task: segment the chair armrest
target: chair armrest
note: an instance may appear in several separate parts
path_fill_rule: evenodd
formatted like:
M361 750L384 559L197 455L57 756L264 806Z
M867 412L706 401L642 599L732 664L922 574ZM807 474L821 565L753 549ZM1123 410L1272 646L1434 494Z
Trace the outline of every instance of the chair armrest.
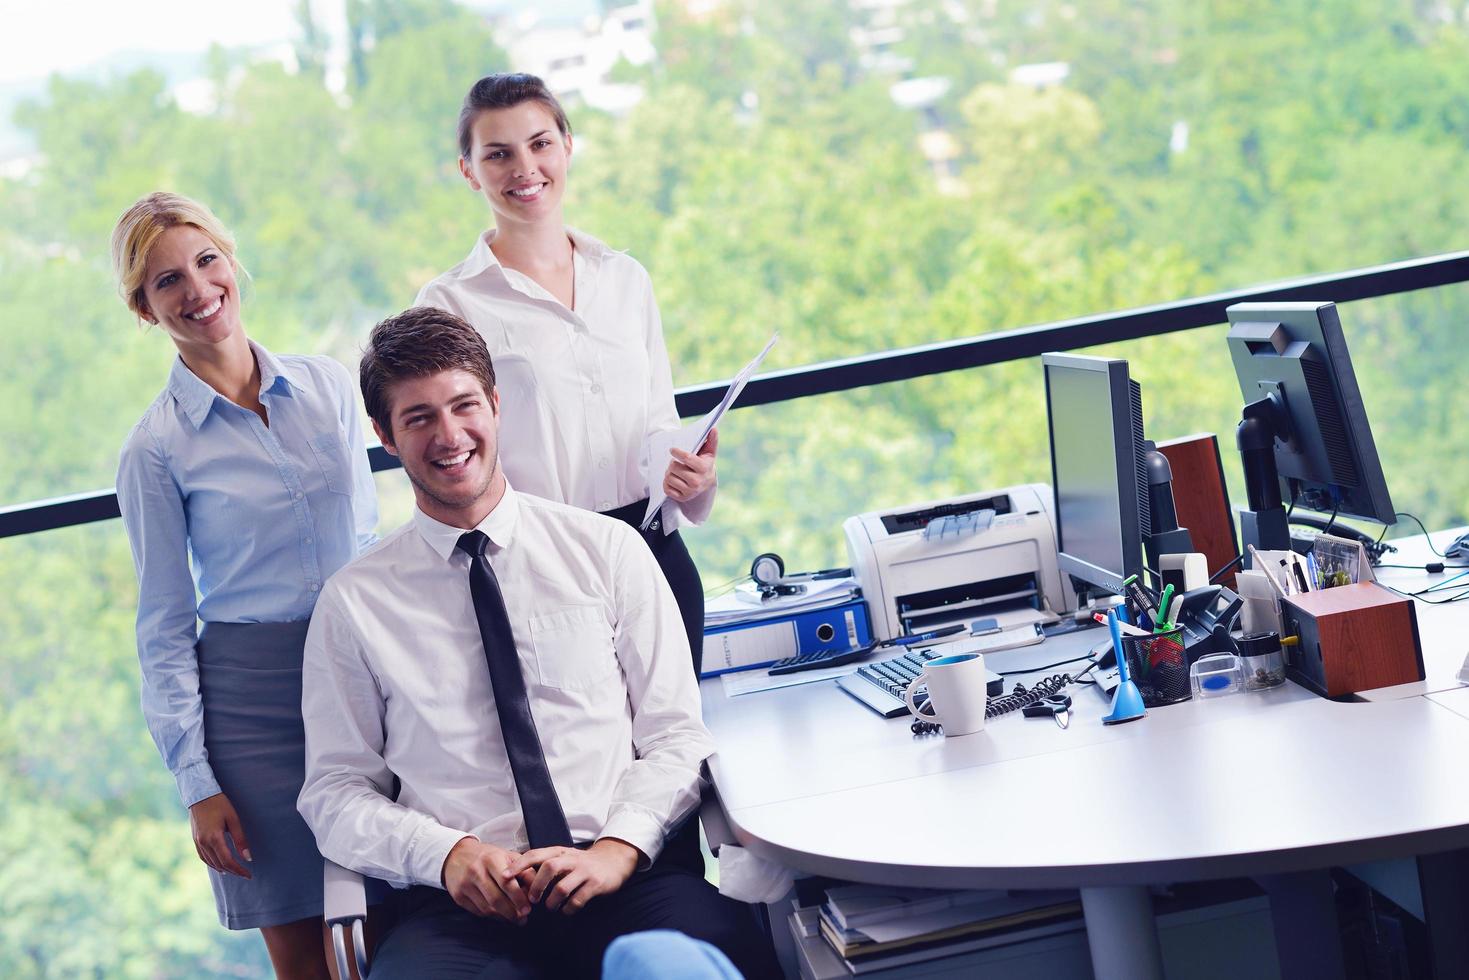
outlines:
M699 812L699 819L703 826L706 841L711 853L717 857L720 847L725 844L736 844L737 840L732 829L728 816L719 798L717 790L711 784L703 795Z
M347 928L351 929L358 976L365 978L367 974L367 954L363 926L366 915L366 891L363 877L358 873L342 867L325 859L323 873L323 917L331 928L333 947L340 977L350 977L344 933Z
M362 875L326 860L324 864L323 886L324 890L324 918L329 923L339 922L348 923L354 919L363 919L366 914L366 891Z

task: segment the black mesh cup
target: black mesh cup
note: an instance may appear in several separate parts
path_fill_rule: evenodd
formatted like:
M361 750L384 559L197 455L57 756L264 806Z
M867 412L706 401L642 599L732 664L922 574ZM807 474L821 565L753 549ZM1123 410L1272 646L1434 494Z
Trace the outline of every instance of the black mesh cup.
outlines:
M1142 697L1145 706L1151 708L1191 699L1188 659L1184 647L1182 629L1175 628L1144 637L1123 634L1122 640L1130 674Z

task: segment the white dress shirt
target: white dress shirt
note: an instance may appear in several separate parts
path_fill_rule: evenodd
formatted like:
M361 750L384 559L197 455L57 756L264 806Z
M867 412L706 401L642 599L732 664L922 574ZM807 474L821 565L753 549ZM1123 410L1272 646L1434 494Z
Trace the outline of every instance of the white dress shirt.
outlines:
M452 311L483 334L492 356L501 401L500 458L508 479L521 491L601 513L648 498L650 486L661 485L670 460L649 461L645 439L650 433L678 428L669 361L650 278L638 261L577 230L566 229L574 245L574 309L569 309L528 276L502 266L490 247L496 233L493 229L480 236L466 259L421 288L415 303ZM683 505L670 499L664 509L665 534L684 524L701 524L713 508L713 487Z
M455 547L464 530L439 523L417 510L411 520L330 579L316 607L306 643L303 686L307 773L298 806L326 858L401 887L412 883L437 886L446 855L465 835L518 852L530 846L502 736L469 586L469 557ZM574 841L581 843L612 836L637 846L651 861L661 849L666 834L696 807L702 787L699 767L714 747L703 721L686 636L673 596L647 546L627 524L507 489L504 498L478 527L491 539L486 553L504 596L535 724Z

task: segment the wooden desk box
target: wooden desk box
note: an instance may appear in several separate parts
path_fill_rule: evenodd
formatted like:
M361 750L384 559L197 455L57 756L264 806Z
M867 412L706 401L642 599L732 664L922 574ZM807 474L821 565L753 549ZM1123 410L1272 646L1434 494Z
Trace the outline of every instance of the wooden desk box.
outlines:
M1217 438L1210 432L1156 443L1157 448L1168 460L1173 476L1173 492L1178 523L1189 530L1195 551L1205 554L1210 570L1226 566L1240 551L1223 471ZM1236 592L1235 573L1232 569L1218 578L1219 583Z
M1371 582L1287 596L1281 602L1284 636L1297 635L1301 642L1288 649L1287 675L1317 693L1332 697L1421 680L1425 677L1418 627L1412 601Z

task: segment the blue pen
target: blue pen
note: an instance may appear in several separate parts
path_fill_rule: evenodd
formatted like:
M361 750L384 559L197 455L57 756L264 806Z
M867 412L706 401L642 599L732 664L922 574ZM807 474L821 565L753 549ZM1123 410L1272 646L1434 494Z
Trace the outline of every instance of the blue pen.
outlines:
M928 631L923 633L897 637L887 641L889 644L909 646L952 635L965 631L967 627L961 623Z
M1115 609L1108 609L1108 626L1111 636L1118 665L1120 679L1125 683L1130 679L1127 666L1117 614Z
M1320 589L1322 584L1320 577L1318 564L1313 552L1307 554L1305 558L1308 570L1312 590Z

